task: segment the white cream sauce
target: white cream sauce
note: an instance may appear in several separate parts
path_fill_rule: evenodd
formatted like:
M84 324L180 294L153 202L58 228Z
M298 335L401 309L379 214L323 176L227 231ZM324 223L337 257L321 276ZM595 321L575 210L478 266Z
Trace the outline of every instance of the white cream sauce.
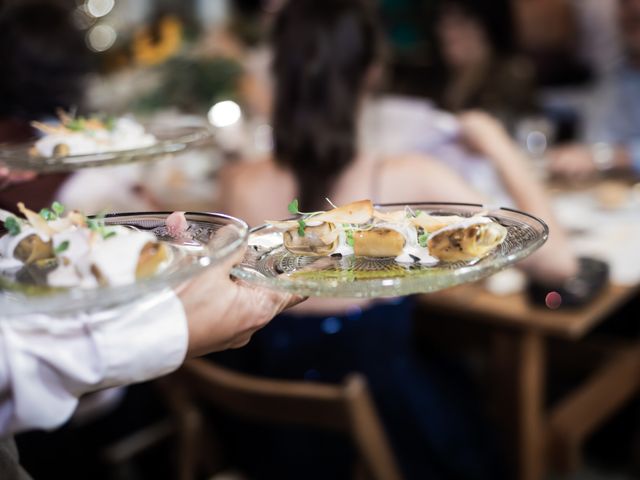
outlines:
M69 146L69 155L82 155L126 150L146 147L156 144L157 140L153 134L146 133L143 126L131 118L123 117L116 120L114 129L110 131L106 129L98 129L66 133L58 133L46 134L35 143L35 148L42 157L52 157L56 145L63 144Z

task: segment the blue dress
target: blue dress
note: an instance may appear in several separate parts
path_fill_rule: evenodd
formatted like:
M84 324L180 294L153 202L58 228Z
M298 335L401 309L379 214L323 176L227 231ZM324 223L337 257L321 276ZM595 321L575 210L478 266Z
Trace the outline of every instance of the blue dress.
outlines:
M272 378L339 383L351 372L360 372L366 377L377 409L406 479L487 479L504 478L497 466L494 444L478 409L477 397L463 371L454 363L442 360L426 362L413 348L412 329L414 303L410 298L363 309L355 308L345 315L327 316L308 316L280 315L254 337L248 346L241 350L216 356L215 360L247 372ZM261 435L259 461L253 452L252 478L303 478L307 479L350 478L353 453L348 443L335 435L294 428L266 429L248 435Z

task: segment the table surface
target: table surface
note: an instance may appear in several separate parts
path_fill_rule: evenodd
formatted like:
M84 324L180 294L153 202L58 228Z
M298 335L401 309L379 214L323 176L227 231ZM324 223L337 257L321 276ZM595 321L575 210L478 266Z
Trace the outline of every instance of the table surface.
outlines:
M430 310L446 314L451 314L473 320L512 328L536 330L543 334L573 339L580 338L604 320L617 309L634 297L640 290L640 283L631 286L610 284L588 305L578 308L561 307L556 311L543 306L535 306L528 302L526 294L522 293L500 296L491 293L485 289L482 281L468 285L464 285L448 290L420 296L420 303ZM566 184L558 184L548 185L549 193L554 197L560 194L581 192L588 193L596 197L602 193L602 187L611 187L611 181L598 180L577 189ZM618 221L637 223L640 219L637 214L633 217L621 216ZM636 179L619 179L612 183L630 186ZM629 194L637 193L639 183L629 190Z
M607 318L614 310L622 305L640 291L640 286L629 287L609 284L591 304L578 308L560 308L556 310L530 304L523 292L505 296L497 296L487 291L480 283L461 286L437 293L420 295L420 304L433 311L463 316L469 319L520 329L533 329L549 335L574 339L581 337Z

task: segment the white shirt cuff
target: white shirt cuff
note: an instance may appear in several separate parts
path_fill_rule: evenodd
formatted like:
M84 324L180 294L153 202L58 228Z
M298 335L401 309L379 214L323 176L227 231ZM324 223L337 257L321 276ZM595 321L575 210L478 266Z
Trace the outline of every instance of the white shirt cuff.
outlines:
M173 291L166 291L137 303L131 307L94 315L89 324L92 335L104 366L103 378L99 388L145 381L168 373L178 368L183 362L187 351L188 333L186 315L182 304Z

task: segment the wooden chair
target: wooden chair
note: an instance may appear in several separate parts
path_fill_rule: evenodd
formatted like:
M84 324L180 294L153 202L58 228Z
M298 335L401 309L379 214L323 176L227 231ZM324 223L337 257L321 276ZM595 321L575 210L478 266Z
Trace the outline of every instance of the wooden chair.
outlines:
M341 432L349 436L358 452L355 474L356 479L389 480L401 480L401 475L374 407L364 377L358 374L350 374L342 385L336 385L267 379L235 372L221 367L209 361L198 359L188 361L179 371L168 378L174 388L164 388L166 395L176 397L168 402L178 411L191 410L185 399L190 398L191 405L203 400L208 401L221 409L252 420L287 425L297 425ZM189 447L181 449L181 480L192 478L196 469L193 465L195 458ZM200 442L182 434L182 443L190 447ZM198 430L191 428L193 434Z

